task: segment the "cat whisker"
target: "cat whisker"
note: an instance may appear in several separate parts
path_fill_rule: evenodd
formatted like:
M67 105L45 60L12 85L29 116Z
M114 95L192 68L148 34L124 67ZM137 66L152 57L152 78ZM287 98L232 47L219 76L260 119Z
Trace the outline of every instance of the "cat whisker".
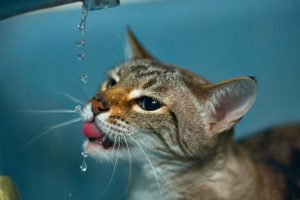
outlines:
M74 118L76 119L72 119L56 125L48 128L48 129L39 134L23 145L22 145L20 149L22 150L23 149L34 142L35 141L41 137L49 133L50 132L62 127L63 127L73 124L82 120L82 118Z
M116 141L117 135L115 135L114 140L114 142L112 150L112 157L114 157L114 155L115 151L114 153ZM113 158L111 162L112 162L112 164L113 166L115 162L113 160Z
M132 164L131 155L127 140L124 134L122 134L123 137L126 145L129 157L129 176L127 186L124 192L125 195L129 189L130 184L131 180L132 172Z
M60 109L56 110L20 110L20 112L36 113L48 114L52 114L67 113L78 113L74 110L63 109Z
M141 150L143 154L144 154L150 165L153 171L154 175L154 176L156 180L160 195L161 199L163 199L163 198L160 185L157 174L153 165L150 159L144 150L140 145L132 136L128 135L137 145Z
M73 124L82 120L81 116L80 118L78 118L72 119L62 123L49 127L49 129L55 129L67 126Z
M118 161L119 151L120 147L119 143L120 145L120 137L118 137L118 149L116 158L115 163L114 165L112 174L108 183L101 195L102 196L107 192L109 188L112 183L116 168ZM114 143L116 143L116 139L117 135L116 135Z

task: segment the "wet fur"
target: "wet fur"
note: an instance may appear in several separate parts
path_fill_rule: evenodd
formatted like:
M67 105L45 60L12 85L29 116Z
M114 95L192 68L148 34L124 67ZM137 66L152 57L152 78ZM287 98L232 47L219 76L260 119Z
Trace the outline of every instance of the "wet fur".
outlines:
M206 200L263 200L298 199L299 183L297 176L299 172L300 126L296 125L269 130L252 138L237 142L233 140L234 126L250 108L255 100L256 92L256 80L251 77L241 77L214 84L199 76L173 66L163 64L155 59L144 49L139 44L133 34L129 31L129 38L133 51L134 58L112 70L109 75L118 81L117 85L111 88L106 88L107 82L106 80L90 103L86 105L83 116L86 121L93 121L109 137L122 140L127 143L134 159L139 165L138 177L134 180L129 193L129 198L133 200L147 199L186 200L193 200L197 199ZM135 99L141 96L150 96L161 102L164 106L159 110L152 112L147 112L143 110L135 103ZM110 159L114 154L110 151L106 151L96 145L85 143L85 149L94 157L100 159ZM128 160L128 150L120 147L120 157ZM92 115L92 109L105 106L105 111ZM116 144L119 153L120 144Z

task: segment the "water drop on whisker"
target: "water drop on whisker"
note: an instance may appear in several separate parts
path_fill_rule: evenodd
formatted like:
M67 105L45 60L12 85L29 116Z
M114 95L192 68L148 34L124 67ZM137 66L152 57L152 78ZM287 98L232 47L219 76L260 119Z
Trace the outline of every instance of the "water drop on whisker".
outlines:
M78 105L74 108L75 112L80 113L82 112L82 106L80 105Z

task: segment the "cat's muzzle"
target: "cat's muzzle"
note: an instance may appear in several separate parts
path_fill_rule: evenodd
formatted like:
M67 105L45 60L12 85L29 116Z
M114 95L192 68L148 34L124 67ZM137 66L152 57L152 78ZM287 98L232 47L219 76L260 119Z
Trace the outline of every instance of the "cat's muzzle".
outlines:
M98 128L96 124L93 122L88 122L86 123L85 123L82 130L85 137L87 137L90 143L96 144L101 146L105 149L110 149L114 147L114 146L121 147L127 145L117 136L113 136L109 137L108 135ZM110 138L113 137L114 137L114 139Z

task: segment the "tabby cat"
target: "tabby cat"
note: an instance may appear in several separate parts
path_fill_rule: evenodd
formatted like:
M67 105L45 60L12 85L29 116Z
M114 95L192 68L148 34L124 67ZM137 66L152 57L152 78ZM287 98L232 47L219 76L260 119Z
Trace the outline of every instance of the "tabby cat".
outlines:
M253 105L256 97L256 80L252 77L241 77L228 80L218 83L212 83L201 77L183 69L161 63L151 56L138 42L134 35L129 31L129 40L133 56L131 60L113 69L96 94L85 106L82 116L86 122L83 126L83 133L88 139L84 144L84 148L92 157L102 160L111 160L117 156L121 158L133 160L139 164L141 172L135 172L138 177L134 180L129 192L129 200L156 200L160 199L169 200L264 200L299 199L299 174L300 126L296 125L270 130L265 133L244 141L233 141L233 128Z

